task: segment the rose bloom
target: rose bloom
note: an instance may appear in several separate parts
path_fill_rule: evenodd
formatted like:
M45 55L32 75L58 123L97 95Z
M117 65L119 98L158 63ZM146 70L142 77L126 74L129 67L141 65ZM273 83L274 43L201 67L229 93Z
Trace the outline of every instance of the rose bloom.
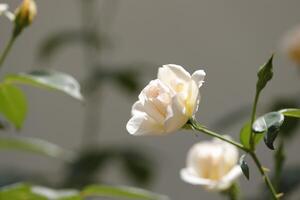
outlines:
M284 37L282 43L281 48L285 53L291 60L298 64L300 64L300 26L298 26L287 33Z
M203 83L205 72L201 70L196 71L191 75L181 66L173 64L169 64L159 68L158 73L158 78L150 82L142 91L139 96L139 100L132 106L132 117L128 122L126 127L128 132L133 135L164 135L181 128L194 114L197 110L200 97L199 90Z
M237 164L238 160L238 149L234 146L218 139L214 139L211 141L204 141L196 144L189 150L187 158L187 164L186 168L182 169L180 174L182 179L186 182L195 185L201 185L205 188L209 190L220 191L228 189L232 184L242 173L240 166Z

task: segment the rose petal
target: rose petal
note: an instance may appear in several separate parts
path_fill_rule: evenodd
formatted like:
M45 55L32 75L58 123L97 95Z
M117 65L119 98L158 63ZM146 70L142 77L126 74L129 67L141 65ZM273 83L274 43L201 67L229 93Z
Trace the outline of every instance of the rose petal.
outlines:
M163 66L159 68L158 75L158 79L170 86L171 82L175 80L181 80L185 82L189 81L191 78L190 74L185 70L182 66L173 64L169 64L167 65L163 65Z
M188 120L188 115L187 117L184 113L184 109L185 109L182 105L177 96L174 96L171 101L172 101L171 105L168 108L168 114L164 125L166 130L166 132L171 132L179 129L184 126L184 125Z
M204 79L206 75L207 74L203 71L205 70L199 70L195 71L192 75L192 78L196 83L199 88L201 87L204 81Z
M180 171L180 176L182 180L188 183L195 185L199 185L208 186L214 185L216 184L212 181L208 179L201 178L197 176L192 174L188 168L185 168Z
M158 135L164 131L163 127L155 122L151 117L144 113L140 112L135 114L128 122L126 126L126 128L129 133L133 135Z

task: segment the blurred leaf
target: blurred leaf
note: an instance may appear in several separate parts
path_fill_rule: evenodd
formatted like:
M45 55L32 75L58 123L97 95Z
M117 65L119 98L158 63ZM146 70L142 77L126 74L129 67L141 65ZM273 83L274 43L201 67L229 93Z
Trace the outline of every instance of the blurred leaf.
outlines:
M121 71L120 72L115 74L114 79L120 88L123 88L127 90L128 92L133 93L137 92L137 91L139 88L139 83L138 79L139 75L137 71L130 69Z
M247 122L241 130L240 133L240 140L243 145L247 148L250 148L250 143L249 138L250 140L251 129L250 122L248 122L248 124ZM260 142L263 137L264 134L262 133L258 133L254 135L254 145L256 145Z
M240 157L239 164L243 173L248 180L249 180L250 176L249 175L249 168L247 162L245 160L245 156L247 155L243 155Z
M273 58L273 54L270 59L262 66L260 68L257 75L258 75L258 79L256 87L258 93L266 86L267 82L268 82L272 79L273 75L273 63L272 65Z
M50 70L35 70L28 73L23 73L7 75L5 78L5 82L8 83L17 83L31 85L39 87L51 89L60 91L77 99L82 100L82 96L80 92L80 86L78 82L71 76L67 74L61 72Z
M32 194L30 185L24 184L17 184L2 188L0 191L0 199L3 200L48 200L48 199L39 195L33 193Z
M281 126L284 120L284 115L278 112L271 112L262 116L255 120L255 121L253 124L252 129L255 133L259 133L266 132L265 134L264 141L267 146L271 149L274 150L274 148L273 144L277 136Z
M147 200L165 200L169 199L165 196L160 195L141 189L131 187L119 186L97 185L93 185L85 187L81 192L77 190L70 189L66 190L56 190L45 187L39 186L30 186L32 185L21 183L23 184L16 184L11 186L5 187L0 190L0 199L7 200L83 200L92 197L99 197L120 198L124 199Z
M79 194L79 191L71 189L61 190L56 190L49 188L41 186L31 186L31 192L34 194L39 195L46 198L46 199L53 200L80 200L82 199Z
M139 185L146 185L150 182L152 177L153 177L153 168L155 164L154 163L147 155L135 150L130 149L132 150L126 150L120 154L122 160L123 158L123 165L126 171L125 171L131 179L132 179Z
M124 172L129 178L139 185L146 185L150 182L153 177L154 163L150 156L136 149L129 148L125 148L107 147L109 148L97 149L91 149L84 152L80 155L76 161L68 166L67 172L68 172L64 185L68 187L76 187L78 188L96 181L96 176L102 173L103 167L115 162L113 161L118 161L121 165L125 171Z
M24 137L18 136L19 137L7 136L0 136L0 150L16 150L24 152L29 152L39 154L46 156L63 159L69 161L75 158L73 153L62 148L56 145L40 139Z
M103 197L108 197L123 198L128 199L147 200L165 200L169 199L166 196L158 195L154 193L144 190L130 187L118 186L95 185L94 185L86 187L82 190L81 195L84 197L98 197L96 196Z
M25 119L27 111L27 101L25 96L23 92L18 88L17 87L10 84L0 84L0 111L4 116L4 117L12 123L17 129L21 128Z
M290 117L300 118L300 109L292 108L288 109L284 109L279 111L280 112L285 116Z
M103 46L106 45L107 47L107 38L100 38L96 33L87 31L77 30L64 30L51 35L43 41L39 51L39 58L46 59L44 58L49 58L51 57L56 53L63 47L70 46L68 45L78 44L83 45L97 49L99 49Z

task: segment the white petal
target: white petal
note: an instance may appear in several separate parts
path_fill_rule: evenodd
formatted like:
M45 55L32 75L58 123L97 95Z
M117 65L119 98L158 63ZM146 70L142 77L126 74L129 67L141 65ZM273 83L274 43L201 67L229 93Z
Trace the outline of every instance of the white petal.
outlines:
M158 79L165 83L165 84L170 85L171 81L173 80L177 80L179 79L183 81L189 81L191 78L190 74L185 70L182 66L173 64L169 64L167 65L163 65L163 66L159 68L158 73Z
M164 120L164 116L158 111L154 104L150 101L146 100L144 103L144 104L140 101L135 102L133 106L132 107L132 115L135 115L141 113L145 113L155 120L158 124L159 123L163 124Z
M222 188L222 185L223 185L223 189L225 185L229 185L228 188L242 173L242 171L239 165L235 165L237 166L233 167L231 171L229 171L227 175L222 178L219 185L221 186L220 188ZM226 187L225 189L227 189Z
M208 179L201 178L197 176L192 174L188 168L185 168L180 171L180 176L182 180L186 182L194 185L198 185L209 186L215 185L216 184L212 181Z
M131 134L134 135L158 135L164 131L162 127L158 124L150 117L146 114L141 112L140 113L136 113L128 122L126 126L127 131Z
M198 87L201 87L204 81L204 79L206 75L205 71L203 70L199 70L195 71L192 75L192 78L196 83Z
M0 4L0 15L5 11L7 11L9 7L7 4Z
M188 115L187 117L184 113L185 109L181 102L179 102L179 100L177 96L174 96L172 99L171 107L170 105L167 110L168 114L164 125L166 130L166 132L172 132L177 130L183 127L184 125L188 120Z

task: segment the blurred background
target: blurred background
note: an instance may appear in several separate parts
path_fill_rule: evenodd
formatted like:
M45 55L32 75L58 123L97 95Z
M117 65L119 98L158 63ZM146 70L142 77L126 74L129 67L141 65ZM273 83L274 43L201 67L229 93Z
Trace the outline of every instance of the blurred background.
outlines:
M288 1L272 0L259 1L173 0L156 1L124 0L37 0L38 16L34 24L21 35L6 62L3 73L15 72L43 68L52 68L69 73L82 83L82 89L85 96L85 102L81 103L64 95L25 87L29 101L29 114L21 132L15 132L12 127L6 134L17 134L44 139L80 153L80 157L71 163L23 153L0 152L0 183L5 184L21 180L27 180L59 187L79 187L83 184L93 182L134 185L168 195L172 199L206 200L223 199L216 193L209 193L201 188L190 185L180 180L179 170L184 167L187 152L191 146L198 141L209 138L203 135L198 136L188 131L180 131L172 135L161 137L133 137L128 134L125 127L130 115L131 106L136 100L139 92L150 80L155 78L158 67L164 64L173 63L182 65L190 72L203 68L207 74L206 82L201 89L202 98L197 116L200 122L213 130L225 132L238 140L238 134L241 127L249 118L251 106L255 94L256 73L259 67L275 52L274 67L274 78L264 91L259 104L258 115L276 108L287 107L299 107L300 92L299 88L300 68L288 60L280 50L280 43L284 34L292 28L300 24L299 0ZM287 155L285 169L290 171L300 164L298 149L300 140L298 124L292 121L293 127L286 130L291 136L284 138ZM261 181L257 171L250 159L251 179L240 178L243 193L249 197L261 190ZM7 19L0 17L0 47L4 46L11 32L11 25ZM258 152L265 166L272 169L273 165L273 153L263 145L259 145ZM17 0L2 0L14 8L21 2ZM298 199L299 191L293 190L289 199ZM292 171L292 177L297 177L300 173L300 169ZM296 188L299 180L292 186Z

